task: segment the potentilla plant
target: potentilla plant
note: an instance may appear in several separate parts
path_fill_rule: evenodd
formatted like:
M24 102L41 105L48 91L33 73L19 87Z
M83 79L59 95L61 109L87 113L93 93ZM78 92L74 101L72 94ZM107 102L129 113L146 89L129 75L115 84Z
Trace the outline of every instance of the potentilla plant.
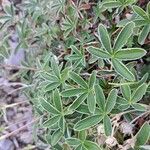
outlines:
M1 19L1 25L2 35L5 40L0 41L2 50L0 60L3 67L6 68L5 60L11 55L11 50L8 43L8 36L5 32L11 24L19 38L18 46L16 48L16 53L21 48L25 48L25 58L19 66L13 66L9 63L9 67L16 67L17 77L25 84L27 84L22 92L26 94L30 100L35 116L39 119L36 119L36 129L42 129L42 134L34 133L45 145L55 150L86 150L133 149L137 150L142 149L149 149L150 130L149 119L150 109L148 97L149 91L149 73L141 74L141 67L143 63L148 64L148 44L144 42L149 40L148 34L149 32L149 8L150 4L148 2L146 11L142 10L138 5L135 0L125 0L107 1L105 0L101 2L84 0L79 1L71 0L70 1L60 0L50 2L37 0L27 0L18 6L22 10L18 20L14 23L15 10L17 10L13 4L4 9L4 15ZM121 20L128 12L136 14L136 18L131 19ZM138 28L141 30L140 34L135 34ZM96 10L96 17L93 15ZM99 16L98 12L103 13ZM139 28L139 22L142 29Z

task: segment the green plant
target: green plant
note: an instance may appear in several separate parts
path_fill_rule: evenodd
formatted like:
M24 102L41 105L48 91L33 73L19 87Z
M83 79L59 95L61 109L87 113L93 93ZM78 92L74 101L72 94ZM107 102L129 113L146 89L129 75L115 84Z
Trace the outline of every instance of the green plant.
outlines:
M17 73L15 77L20 79L26 85L23 89L22 93L29 97L34 113L38 118L37 128L43 131L42 136L37 133L37 137L44 143L51 146L52 149L61 150L69 150L73 149L77 150L124 149L141 149L149 144L150 132L150 126L147 117L150 113L149 108L149 103L145 100L149 93L149 74L142 74L142 69L138 66L144 62L148 62L147 58L148 54L148 44L144 44L149 32L149 11L150 3L147 4L147 11L145 12L137 6L135 0L130 0L102 1L102 2L83 0L76 1L72 0L69 1L61 0L54 1L26 0L19 7L23 13L18 20L14 20L14 10L16 9L13 4L5 8L4 15L0 18L2 34L3 39L0 43L1 56L0 59L1 65L4 69L10 65L10 67L17 67ZM6 32L10 26L13 26L15 32L19 38L14 55L22 48L25 53L25 59L17 66L5 63L12 52L9 43L9 36ZM118 17L123 18L126 10L132 13L136 13L138 18L124 19L118 22L113 20ZM143 29L140 35L135 35L134 32L140 25ZM141 117L146 117L142 125L137 121ZM127 130L123 125L124 121L133 130ZM138 43L143 44L142 48ZM3 75L3 68L0 73ZM15 78L11 79L15 83ZM139 125L138 129L135 128Z

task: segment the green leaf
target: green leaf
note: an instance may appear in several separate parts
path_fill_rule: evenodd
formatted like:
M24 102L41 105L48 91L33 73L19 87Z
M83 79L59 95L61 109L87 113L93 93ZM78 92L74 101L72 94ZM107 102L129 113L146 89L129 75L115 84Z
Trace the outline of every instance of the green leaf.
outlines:
M95 89L96 101L101 110L104 112L105 104L105 97L102 89L99 85L95 85Z
M95 47L91 46L87 48L87 51L92 54L103 59L109 59L111 57L110 54L105 51Z
M142 104L136 103L134 103L130 105L132 106L132 107L138 111L146 111L146 109Z
M114 57L117 59L124 60L133 60L138 59L142 57L146 54L146 51L144 49L140 48L126 48L128 49L123 49L119 51L116 52Z
M71 45L70 47L73 52L80 56L81 54L81 52L75 47L77 46Z
M59 127L64 134L65 128L65 122L66 124L65 119L64 117L61 117L58 123Z
M77 146L81 144L81 141L79 139L75 138L67 138L66 141L70 146Z
M69 77L78 84L82 86L84 88L88 88L88 86L86 82L77 74L74 72L70 72Z
M146 122L145 122L139 131L136 136L136 142L135 146L138 146L146 144L150 137L150 125Z
M87 97L87 93L85 93L76 98L72 104L71 104L69 108L70 110L74 110L78 108Z
M45 127L49 128L58 122L60 118L60 115L58 115L53 117L52 117L44 122L43 125Z
M93 89L94 85L96 81L96 71L93 71L90 77L88 84L90 89Z
M46 91L51 91L57 88L60 84L59 82L54 82L47 84L45 88Z
M86 90L81 88L70 88L72 89L68 89L62 92L61 95L64 97L68 97L79 96L77 95L82 94L86 92Z
M147 6L146 10L148 15L149 15L149 19L150 17L150 1L147 5Z
M56 76L60 79L60 72L57 62L56 64L56 60L52 57L51 63L51 67Z
M121 61L114 59L112 59L112 63L114 68L117 73L126 79L130 81L136 80L135 79L134 75L129 71L129 70Z
M40 98L41 106L47 111L53 114L60 114L60 112L49 103L43 98Z
M112 51L110 38L107 30L104 25L100 24L98 27L98 37L102 45L105 49L106 50L110 53L112 52L110 51Z
M111 111L114 107L116 103L117 96L117 92L119 92L115 89L112 89L109 94L106 102L105 111L108 113L112 112Z
M134 12L144 19L147 20L148 18L148 17L145 11L139 7L134 5L132 8L133 8Z
M61 73L61 83L63 83L68 79L69 75L69 68L65 68Z
M82 104L75 110L78 112L82 114L86 114L89 115L90 113L87 105L83 104Z
M56 145L63 135L63 134L59 128L58 130L57 130L52 134L51 139L51 145L54 146Z
M131 22L125 25L125 26L120 32L115 41L114 48L113 47L114 51L120 50L127 42L129 38L132 34L133 32L134 24L135 23Z
M61 112L62 110L62 103L58 89L56 89L53 93L53 101L57 110Z
M96 101L94 93L91 91L88 95L87 100L87 104L90 112L93 113L95 112L96 105Z
M141 31L139 37L138 36L138 41L142 46L144 44L145 40L147 37L150 31L150 25L148 24L149 25L145 25Z
M105 115L103 120L104 122L104 126L105 134L106 136L110 136L112 132L112 127L110 117L109 119L108 115Z
M84 120L81 120L75 124L74 129L75 130L79 131L87 129L97 124L102 120L102 116L98 115L94 115L89 117L82 119Z
M123 96L126 100L130 100L131 98L131 90L129 86L130 85L122 85L121 87L121 91Z
M75 30L77 22L77 18L74 18L74 20L71 18L67 16L65 17L67 18L63 19L62 26L62 30L64 30L64 37L66 38L71 32Z
M147 89L147 85L148 84L144 83L136 89L132 95L132 99L131 97L132 101L133 102L137 102L142 99L142 98L145 94Z
M80 145L75 148L75 150L83 150L82 145L81 143Z
M101 150L97 143L87 140L85 140L84 143L85 148L87 148L89 150Z
M148 21L147 20L139 19L135 19L134 22L136 27L140 27L144 26L148 24Z
M85 141L87 136L87 130L83 130L79 132L78 137L81 141Z
M110 1L108 2L104 2L103 6L107 8L116 8L117 6L117 8L123 5L118 1Z

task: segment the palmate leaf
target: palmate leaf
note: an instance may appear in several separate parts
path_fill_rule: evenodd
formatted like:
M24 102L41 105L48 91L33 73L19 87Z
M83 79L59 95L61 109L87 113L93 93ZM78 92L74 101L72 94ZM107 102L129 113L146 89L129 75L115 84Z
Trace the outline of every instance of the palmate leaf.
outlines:
M107 114L111 112L115 105L116 104L117 94L118 91L116 89L112 89L109 94L106 102L105 108L105 112L107 112Z
M58 122L58 125L62 132L64 133L66 125L65 122L66 124L65 120L64 116L63 118L62 116Z
M143 105L139 103L132 103L131 106L138 111L146 111L146 107Z
M90 112L87 105L83 104L82 104L75 110L78 112L82 114L86 114L89 115L90 113Z
M112 64L116 72L123 77L128 80L131 81L135 80L135 77L134 76L124 64L120 61L116 59L112 59Z
M53 93L53 100L55 107L58 111L62 112L63 107L62 109L62 103L58 89L56 89Z
M84 67L85 65L85 61L84 54L80 53L82 52L78 50L76 46L72 45L70 47L72 51L72 53L68 56L64 57L69 60L70 60L70 61L78 64L79 66L80 62Z
M46 92L51 91L55 89L59 86L60 86L60 82L51 82L53 83L48 83L45 88L45 91L48 91Z
M54 0L54 1L52 5L52 10L53 8L55 12L56 9L57 13L57 14L61 11L63 11L65 7L65 4L66 0Z
M131 97L132 101L133 102L137 102L142 99L142 98L145 94L147 89L147 85L148 84L144 83L138 87L134 92L132 95L132 99Z
M56 64L56 59L55 61L54 57L52 57L51 62L51 67L56 76L60 79L60 70L57 63Z
M72 104L71 104L69 108L70 110L74 110L78 108L87 97L87 93L85 93L76 98Z
M108 115L105 115L103 120L105 133L106 136L110 136L112 132L112 127L110 117L109 119Z
M129 38L132 34L133 33L134 23L132 22L129 23L124 26L126 27L123 27L116 39L115 42L113 49L115 51L120 50L127 42Z
M105 51L101 49L91 46L87 48L87 51L92 54L103 59L107 59L111 58L111 55Z
M62 131L59 129L57 130L52 134L51 139L51 144L52 146L56 145L63 135Z
M92 90L91 93L90 91L87 97L87 104L90 112L93 113L95 112L96 105L96 101L95 96Z
M55 124L58 123L59 119L60 121L60 115L56 115L58 116L54 116L47 120L43 123L43 126L49 128Z
M77 146L81 144L81 141L79 139L75 138L67 138L66 141L70 146Z
M64 34L65 38L73 31L75 30L77 22L77 18L74 19L74 22L70 17L66 16L66 17L63 21L62 26L62 30L64 30Z
M145 40L150 32L150 25L148 24L149 25L145 25L141 31L139 35L138 40L139 44L143 45L145 41Z
M112 50L110 38L107 30L104 25L100 24L98 27L98 37L102 45L105 49L107 51L110 53L112 52Z
M89 79L88 85L89 87L89 89L93 89L94 86L96 81L96 71L93 71Z
M79 76L79 75L74 72L70 72L69 75L70 78L78 84L84 88L88 88L88 84L84 81L84 79Z
M150 125L146 122L145 122L139 131L136 136L136 140L135 147L139 147L138 146L146 144L147 140L148 141L150 137Z
M77 48L76 46L72 45L70 47L72 51L78 55L79 57L81 54L81 53Z
M78 133L78 137L81 141L85 141L87 136L87 131L85 130L83 130Z
M146 11L149 16L150 19L150 1L147 5Z
M74 149L76 150L82 150L83 148L82 144L81 144ZM86 149L85 148L85 150L86 150Z
M128 100L131 99L131 90L129 86L130 85L122 85L121 87L121 91L124 98Z
M118 1L107 1L109 2L104 2L103 5L104 7L109 8L114 8L122 6L122 3Z
M64 97L68 97L79 96L77 95L85 93L88 91L86 89L80 88L70 88L72 89L68 89L62 92L61 95Z
M75 130L79 131L87 129L97 124L101 121L103 117L99 115L94 115L89 117L88 117L82 120L81 120L75 124L74 129Z
M142 9L139 7L134 5L132 8L133 8L134 12L144 19L146 20L149 19L146 12Z
M97 143L87 140L85 140L83 145L84 145L87 150L101 150Z
M124 60L133 60L138 59L142 57L146 54L146 51L144 49L140 48L126 48L128 49L123 49L119 51L116 52L114 57L117 59Z
M50 113L58 115L59 114L61 113L53 106L49 103L43 98L40 98L40 102L42 107L47 111Z
M104 112L105 106L105 96L102 89L99 85L95 85L95 89L96 101L100 109Z

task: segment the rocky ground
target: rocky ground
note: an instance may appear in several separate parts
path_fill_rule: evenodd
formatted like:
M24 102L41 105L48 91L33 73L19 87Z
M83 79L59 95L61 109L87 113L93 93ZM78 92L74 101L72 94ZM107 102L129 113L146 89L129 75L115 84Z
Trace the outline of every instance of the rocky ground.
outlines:
M0 125L1 131L0 135L2 136L3 135L10 136L7 138L3 138L5 139L0 140L0 150L13 150L17 149L18 150L23 149L27 149L28 146L33 144L32 127L31 125L26 127L19 132L17 132L18 129L31 122L33 118L32 113L32 109L30 104L29 106L29 102L27 99L24 95L20 95L19 90L17 90L16 86L12 86L12 82L11 84L7 79L1 77L0 80L0 100L1 110ZM15 132L15 134L9 134L13 132Z

